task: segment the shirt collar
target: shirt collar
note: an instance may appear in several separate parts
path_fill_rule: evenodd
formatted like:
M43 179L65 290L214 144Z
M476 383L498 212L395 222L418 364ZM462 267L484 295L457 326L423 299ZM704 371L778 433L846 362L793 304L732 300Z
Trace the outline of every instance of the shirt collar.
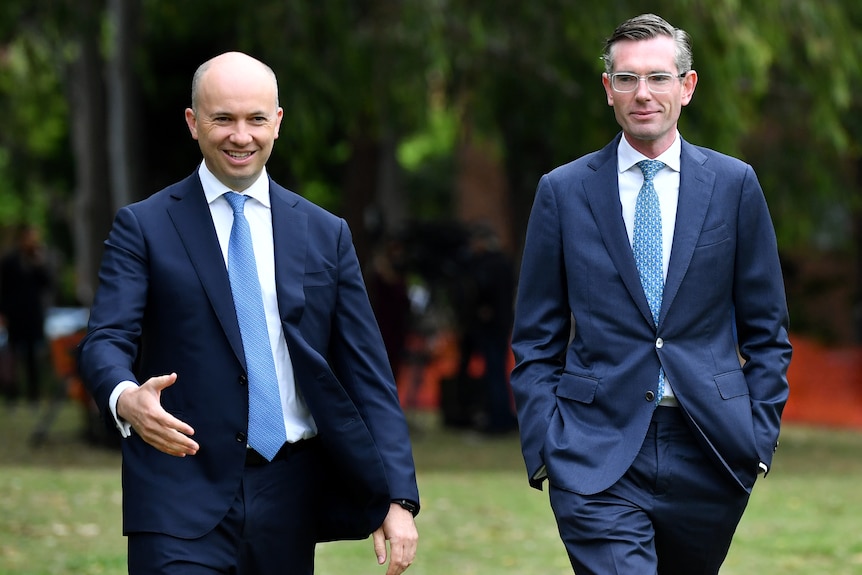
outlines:
M624 172L630 169L640 161L648 158L641 153L634 149L624 136L621 136L618 148L618 168L620 173ZM681 161L680 157L681 151L681 137L677 131L675 139L669 148L655 159L661 161L668 167L677 172L680 172Z
M210 204L225 193L232 190L219 181L213 173L208 168L205 161L202 161L200 166L198 172L207 202ZM269 183L265 166L254 183L241 193L254 198L268 208L270 208Z

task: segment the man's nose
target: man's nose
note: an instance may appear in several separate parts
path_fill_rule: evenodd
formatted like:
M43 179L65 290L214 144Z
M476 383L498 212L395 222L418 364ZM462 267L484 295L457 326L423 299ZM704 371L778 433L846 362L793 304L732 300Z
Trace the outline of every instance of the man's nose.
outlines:
M237 125L231 136L231 141L239 145L244 145L250 143L253 139L248 127L245 123L240 122Z
M636 90L636 94L638 98L651 98L652 94L648 84L648 79L645 77L638 77L638 84Z

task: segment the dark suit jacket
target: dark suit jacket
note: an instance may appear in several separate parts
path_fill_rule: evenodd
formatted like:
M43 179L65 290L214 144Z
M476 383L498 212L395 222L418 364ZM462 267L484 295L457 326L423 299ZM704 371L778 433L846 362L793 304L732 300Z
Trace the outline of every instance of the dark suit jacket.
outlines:
M639 278L622 215L618 190L617 157L618 137L605 148L556 169L541 178L529 222L522 263L513 338L516 365L511 378L519 413L523 453L533 486L540 487L539 471L545 465L553 485L582 494L595 494L613 485L632 464L643 442L655 407L652 395L661 365L698 440L718 466L747 491L753 486L760 462L770 465L778 441L780 417L789 392L785 374L791 357L785 296L774 231L761 188L751 167L733 158L682 141L679 199L674 238L658 327L654 324ZM741 368L739 354L747 361Z
M152 376L177 372L177 382L162 393L163 408L192 426L201 449L196 455L178 459L155 450L135 434L123 442L124 531L152 531L193 538L208 532L222 518L235 497L244 469L248 403L242 344L226 268L197 171L192 176L118 212L107 241L88 333L79 348L79 368L103 414L112 422L107 402L114 387L123 380L143 382ZM381 337L367 297L347 223L270 180L278 305L297 383L317 423L328 464L319 481L325 486L318 540L362 538L381 525L393 497L419 501L408 433Z

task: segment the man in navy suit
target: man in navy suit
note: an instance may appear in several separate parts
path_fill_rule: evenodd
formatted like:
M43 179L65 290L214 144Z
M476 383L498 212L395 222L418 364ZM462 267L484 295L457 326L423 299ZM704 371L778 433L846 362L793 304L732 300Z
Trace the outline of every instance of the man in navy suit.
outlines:
M130 574L312 574L315 542L372 537L379 564L389 561L387 575L401 574L414 559L418 536L413 518L420 506L409 436L384 346L369 303L347 223L270 180L265 168L281 124L276 77L269 67L245 54L231 52L213 58L198 69L192 82L192 107L184 112L191 136L199 142L204 161L189 177L138 203L119 209L107 241L88 332L79 349L80 371L107 420L123 434L123 529L127 537ZM274 456L263 456L249 445L249 373L228 268L234 213L225 195L232 191L248 197L245 207L263 303L277 381L266 382L276 388L284 421L277 421L280 448Z
M768 472L778 440L781 414L788 395L786 373L791 355L786 304L774 230L761 189L752 168L741 161L684 141L676 128L681 109L691 101L697 81L688 34L649 13L622 23L605 43L603 86L623 132L603 149L555 169L540 179L526 235L513 336L516 365L511 376L519 414L523 454L532 486L539 488L548 479L551 505L574 570L579 575L689 575L718 573L757 476ZM636 250L639 217L654 223L657 270L659 301L651 308L655 282L642 280ZM658 198L653 219L638 214L640 189Z

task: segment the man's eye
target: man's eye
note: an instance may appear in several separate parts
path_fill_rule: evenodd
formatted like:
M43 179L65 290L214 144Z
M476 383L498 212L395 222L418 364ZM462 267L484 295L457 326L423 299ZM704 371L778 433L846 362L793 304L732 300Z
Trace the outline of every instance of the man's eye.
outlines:
M617 76L616 80L619 85L628 86L634 84L637 80L637 78L633 76L624 76L620 75L622 76Z
M650 77L651 82L656 85L664 85L670 82L670 76L662 74L663 75L655 75Z

